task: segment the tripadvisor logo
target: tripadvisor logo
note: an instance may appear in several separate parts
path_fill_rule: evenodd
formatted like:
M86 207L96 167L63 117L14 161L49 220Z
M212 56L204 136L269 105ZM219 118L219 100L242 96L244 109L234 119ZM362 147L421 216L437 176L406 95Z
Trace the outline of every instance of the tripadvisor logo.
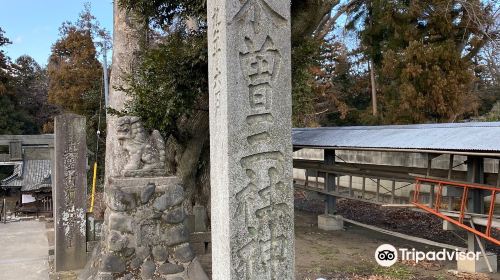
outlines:
M463 252L456 249L452 251L443 249L439 251L431 251L425 252L416 250L415 248L411 249L403 248L396 249L393 245L388 244L384 244L379 246L375 252L375 260L380 266L389 267L395 264L399 258L401 261L411 260L417 262L426 260L429 261L442 261L446 260L450 261L463 260L479 260L480 252Z
M384 244L379 246L375 252L375 258L377 262L380 266L389 267L393 265L397 262L398 257L397 256L397 251L395 247L389 244Z

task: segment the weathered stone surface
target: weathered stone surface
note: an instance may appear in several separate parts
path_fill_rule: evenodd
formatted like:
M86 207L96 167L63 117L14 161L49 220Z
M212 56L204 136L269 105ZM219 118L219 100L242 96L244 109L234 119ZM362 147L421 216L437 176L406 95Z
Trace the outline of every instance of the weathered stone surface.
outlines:
M120 278L118 279L125 280L133 280L134 278L135 277L131 274L129 273Z
M124 192L119 189L115 188L110 188L107 190L106 197L106 205L111 209L115 211L123 212L124 211L129 211L135 208L136 206L134 195L129 193Z
M141 192L141 202L144 204L148 202L153 194L154 194L156 188L155 184L151 183L149 183Z
M123 256L128 257L132 256L135 252L135 249L134 248L126 247L128 248L124 248L122 251Z
M102 267L102 271L105 272L117 273L121 273L125 271L125 261L118 256L114 255L107 255L103 260Z
M186 227L182 224L168 228L162 236L163 240L165 241L168 246L170 246L186 242L189 240L189 233Z
M212 258L217 261L213 263L213 278L226 280L241 279L294 279L294 238L291 129L291 80L290 1L276 0L248 0L244 1L222 0L208 0L207 5L208 17L210 116L211 190L211 205L213 246Z
M177 205L181 203L184 197L184 191L181 185L175 185L173 186L168 186L168 188L165 193L161 196L155 199L155 201L153 205L154 209L160 212L161 212L173 206Z
M187 271L187 275L189 279L206 280L208 280L209 279L203 269L196 257L192 263L188 266ZM279 279L281 278L276 278Z
M55 272L80 269L84 267L86 262L86 222L85 217L87 200L86 191L87 186L86 179L86 146L85 117L72 114L65 114L56 117L54 126L55 132L55 147L54 151L55 159L55 171L53 183L54 193L54 204L55 214L54 221L56 241L55 246Z
M114 280L114 278L112 274L108 272L100 272L97 276L97 280Z
M171 210L166 210L162 216L163 220L166 222L170 224L175 224L183 222L185 218L186 217L185 212L182 206L179 206Z
M124 116L117 119L116 124L116 134L123 150L127 156L127 160L120 174L125 177L140 177L161 176L165 174L165 145L164 140L159 131L155 130L148 136L139 117L133 116Z
M205 207L200 205L195 205L193 208L193 213L195 217L195 229L194 227L195 232L206 232L208 227L208 225L207 227L208 221L207 212Z
M164 275L175 274L179 273L184 271L184 268L185 267L170 263L165 263L160 266L158 270L159 273ZM193 279L198 279L196 278L190 278Z
M131 217L125 214L121 213L114 212L109 214L108 221L109 228L110 230L114 230L122 232L132 232L132 221Z
M179 276L184 280L196 280L188 278L186 268L193 260L194 255L188 244L190 234L185 226L185 214L181 204L184 197L178 198L174 195L170 195L170 191L182 192L182 187L178 185L178 180L174 178L111 178L109 188L119 190L122 195L133 197L135 201L134 207L126 211L120 211L109 208L105 210L105 217L103 227L103 238L100 242L100 249L99 253L94 252L92 259L89 263L98 265L87 265L79 280L95 280L103 271L104 261L116 270L120 259L124 263L126 271L134 275L134 279L172 279ZM162 196L166 197L166 204L172 203L178 206L172 206L161 213L153 208L154 199ZM144 195L149 190L152 181L156 186L153 194ZM119 256L119 259L104 259L101 255L106 256ZM142 196L150 196L148 203L143 203ZM177 267L180 260L185 264ZM161 274L160 267L164 273L170 272L170 274ZM170 260L173 260L167 265L163 265ZM113 274L115 278L121 275ZM169 215L167 219L161 217Z
M140 246L136 248L136 256L143 261L148 257L150 256L151 252L150 253L150 248L146 246Z
M189 243L185 243L180 245L174 249L174 257L179 261L183 263L186 263L192 260L195 256L193 251Z
M166 248L162 246L155 246L152 251L153 257L156 262L164 262L167 260L168 256L168 252Z
M156 266L154 262L150 260L145 261L141 267L141 277L144 279L151 279L156 270Z
M108 236L108 241L109 249L112 251L120 251L124 249L128 244L128 240L126 236L122 235L120 232L112 230Z
M145 260L138 257L137 257L133 259L132 260L130 263L130 267L131 269L135 269L139 268L143 263L144 261Z

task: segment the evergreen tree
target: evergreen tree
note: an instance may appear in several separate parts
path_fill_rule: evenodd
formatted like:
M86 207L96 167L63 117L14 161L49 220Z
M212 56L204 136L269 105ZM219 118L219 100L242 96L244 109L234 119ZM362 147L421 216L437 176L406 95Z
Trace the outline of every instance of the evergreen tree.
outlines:
M49 102L59 107L63 111L75 113L86 117L87 146L90 151L94 153L95 159L98 163L98 177L102 179L104 172L105 130L105 120L103 70L98 58L98 52L96 47L109 46L110 37L106 30L101 28L95 18L91 13L89 4L85 4L84 9L75 23L67 22L63 23L60 29L61 38L53 45L47 71L49 79L48 94ZM50 124L46 126L46 130L51 128ZM93 180L88 180L90 185ZM97 136L98 130L100 134Z
M472 59L491 37L485 36L484 24L492 21L489 6L478 0L466 1L433 0L419 1L389 1L374 0L362 2L352 14L350 26L354 27L362 19L360 35L362 44L362 50L369 59L373 60L378 77L379 91L382 99L383 123L409 123L455 121L473 114L477 110L478 102L472 88L474 77ZM471 20L472 15L482 21Z
M33 118L22 104L24 101L20 95L16 94L16 81L12 64L9 58L5 55L4 51L0 49L0 109L0 134L33 134L38 132L38 129ZM0 48L11 43L4 35L4 31L0 27Z
M75 27L65 30L63 37L56 42L52 48L52 53L49 59L48 69L49 83L49 101L59 106L65 110L84 115L89 108L98 108L93 104L89 104L84 101L89 100L88 95L99 93L102 79L102 69L100 64L96 57L96 50L90 32L84 30L80 30Z

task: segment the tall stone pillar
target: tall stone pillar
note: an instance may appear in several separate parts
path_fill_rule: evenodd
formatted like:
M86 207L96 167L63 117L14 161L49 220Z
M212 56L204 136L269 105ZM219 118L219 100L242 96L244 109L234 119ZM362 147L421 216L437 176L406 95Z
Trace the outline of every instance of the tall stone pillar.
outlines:
M86 125L85 117L73 114L65 114L56 117L54 127L55 132L54 169L54 200L55 244L55 271L64 271L80 269L84 267L86 262L86 222L85 218L86 210L86 189L87 185L86 176L86 135L85 131Z
M248 0L244 1L222 0L208 0L209 78L210 82L211 185L212 250L213 279L294 279L294 245L291 126L290 1L274 0Z

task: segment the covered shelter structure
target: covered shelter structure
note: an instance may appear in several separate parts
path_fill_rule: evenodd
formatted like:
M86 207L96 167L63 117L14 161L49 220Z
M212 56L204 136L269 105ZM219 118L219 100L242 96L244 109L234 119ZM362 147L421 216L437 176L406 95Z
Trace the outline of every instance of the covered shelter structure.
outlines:
M325 195L325 215L336 215L336 198L345 198L377 204L392 206L410 207L431 213L443 219L449 227L465 229L470 233L469 249L479 252L476 236L481 237L481 242L488 241L496 245L500 244L494 232L500 229L499 206L495 212L496 198L500 193L500 179L498 175L500 155L500 122L471 122L461 123L340 127L294 128L292 134L294 153L294 182L296 188L316 192Z
M10 166L13 171L10 175L0 181L0 188L6 201L5 209L12 212L42 213L52 215L52 184L51 180L52 168L52 153L54 138L53 134L46 134L42 135L0 135L0 147L2 148L0 154L0 166Z

